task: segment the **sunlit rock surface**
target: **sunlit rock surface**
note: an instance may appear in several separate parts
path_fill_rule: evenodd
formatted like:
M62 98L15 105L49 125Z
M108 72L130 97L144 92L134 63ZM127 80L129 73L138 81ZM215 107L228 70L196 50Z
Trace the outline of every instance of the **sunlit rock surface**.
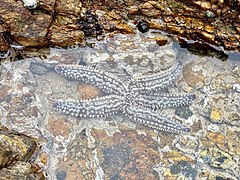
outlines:
M104 30L103 36L115 33L135 33L139 29L146 29L140 32L146 32L149 28L162 30L168 33L177 35L177 39L185 38L192 40L202 41L231 50L240 50L240 20L240 2L235 0L224 0L209 1L201 0L197 1L175 0L155 0L151 1L143 0L139 1L125 0L121 1L101 0L90 1L76 0L50 0L46 1L42 0L25 0L21 1L9 0L0 0L0 33L7 37L0 37L0 42L2 38L8 41L8 44L16 43L23 46L30 47L34 47L54 45L64 47L85 42L85 37L90 36L97 37ZM140 22L145 22L146 27L142 28L142 25L136 27ZM0 46L0 51L5 51L6 46ZM25 4L28 2L32 3L29 5Z
M240 65L239 56L233 54L224 62L214 57L198 56L190 53L185 49L180 49L176 43L170 43L164 46L159 46L156 41L157 33L148 32L143 35L119 35L97 43L94 48L52 49L50 54L44 61L39 58L31 58L12 63L5 63L0 66L0 114L1 124L22 133L41 139L42 143L42 149L37 158L46 161L45 170L50 178L65 179L156 179L175 179L179 178L188 179L237 179L240 175L239 165L240 151L239 123L240 93L238 88L240 83L239 69ZM144 74L166 70L174 64L177 58L183 62L183 72L174 85L169 88L169 92L183 92L196 94L196 99L191 106L180 109L173 109L163 110L163 113L182 122L191 129L190 133L185 135L181 134L177 135L160 132L130 122L127 118L120 115L104 118L89 119L68 117L53 110L52 103L58 100L66 100L84 98L92 98L101 94L95 87L64 79L54 72L53 68L56 63L77 64L92 66L110 72L123 79L139 74Z
M38 140L34 138L18 132L13 130L10 130L0 125L0 148L1 146L0 153L0 176L2 180L26 179L29 178L40 179L45 177L44 173L40 166L43 162L39 164L36 159L35 159L40 148L38 145ZM41 162L41 156L37 159Z

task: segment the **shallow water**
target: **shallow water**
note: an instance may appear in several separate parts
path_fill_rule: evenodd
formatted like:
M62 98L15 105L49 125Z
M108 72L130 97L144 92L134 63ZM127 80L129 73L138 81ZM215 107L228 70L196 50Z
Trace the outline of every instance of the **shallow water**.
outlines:
M187 179L238 179L239 175L240 141L239 130L240 112L240 58L239 54L230 55L227 61L223 62L215 57L205 57L192 54L185 49L180 49L178 45L174 42L162 47L158 46L155 40L156 34L149 32L145 34L131 35L119 35L101 42L97 42L95 48L57 49L51 49L51 53L44 62L38 58L32 58L12 63L6 63L1 66L0 72L1 76L0 87L0 110L1 124L18 131L36 137L41 141L43 148L40 153L40 157L47 156L47 161L45 167L49 178L56 179L119 179L173 179L180 177ZM173 65L178 60L183 62L183 72L176 82L165 91L175 93L195 93L197 98L190 107L161 110L160 112L179 121L191 128L190 134L181 134L175 135L157 131L132 123L125 117L121 115L91 119L70 117L55 111L52 106L55 101L97 97L102 95L97 88L66 79L55 73L53 67L58 63L88 65L112 73L125 81L133 76L161 71L165 71Z

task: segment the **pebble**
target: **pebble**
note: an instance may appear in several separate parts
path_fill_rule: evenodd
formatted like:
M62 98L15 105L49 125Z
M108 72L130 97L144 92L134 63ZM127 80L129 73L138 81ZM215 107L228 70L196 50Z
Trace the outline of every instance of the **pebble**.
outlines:
M220 121L222 116L222 112L218 109L217 108L213 108L210 115L211 120L217 122L215 121Z
M57 180L65 180L67 175L66 171L60 170L62 171L57 172L56 176L57 178Z
M180 117L180 118L187 119L194 114L192 112L189 108L189 107L182 106L182 107L177 108L175 112L176 115Z
M233 84L233 90L234 90L239 93L240 93L240 84Z

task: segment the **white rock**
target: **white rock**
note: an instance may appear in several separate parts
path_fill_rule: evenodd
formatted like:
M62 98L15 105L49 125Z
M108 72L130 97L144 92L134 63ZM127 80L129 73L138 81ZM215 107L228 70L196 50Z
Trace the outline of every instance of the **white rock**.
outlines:
M233 84L233 90L234 90L239 93L240 93L240 84Z
M28 8L29 9L35 9L37 6L37 0L22 0L24 4L24 6Z

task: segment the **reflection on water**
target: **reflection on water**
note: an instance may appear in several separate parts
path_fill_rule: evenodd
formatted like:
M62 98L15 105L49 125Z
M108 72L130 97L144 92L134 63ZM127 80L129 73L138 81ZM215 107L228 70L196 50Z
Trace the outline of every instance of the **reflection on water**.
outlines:
M239 53L235 56L230 55L228 61L222 62L214 56L210 57L202 57L178 48L172 43L161 47L156 44L155 35L148 33L143 36L135 35L120 35L102 42L97 42L95 49L83 48L63 50L59 49L52 49L50 54L45 61L35 58L28 59L12 63L6 63L1 66L0 99L0 112L1 124L41 139L43 144L42 154L47 153L47 171L50 177L55 178L62 175L68 179L81 179L85 178L92 179L96 177L100 179L119 178L167 179L181 176L190 179L201 179L222 178L237 179L239 172L238 168L240 153L239 133L240 109L240 68ZM159 112L179 120L192 129L188 135L175 135L158 132L130 122L127 118L120 116L93 119L75 118L63 115L55 111L52 107L53 102L60 100L66 100L86 98L92 98L100 95L100 91L94 87L76 82L67 80L55 73L54 66L59 63L72 64L82 64L98 68L111 73L125 80L133 76L161 71L165 71L175 63L177 58L183 62L183 72L174 85L165 90L166 92L179 93L195 93L197 98L191 106L178 109L167 109Z

